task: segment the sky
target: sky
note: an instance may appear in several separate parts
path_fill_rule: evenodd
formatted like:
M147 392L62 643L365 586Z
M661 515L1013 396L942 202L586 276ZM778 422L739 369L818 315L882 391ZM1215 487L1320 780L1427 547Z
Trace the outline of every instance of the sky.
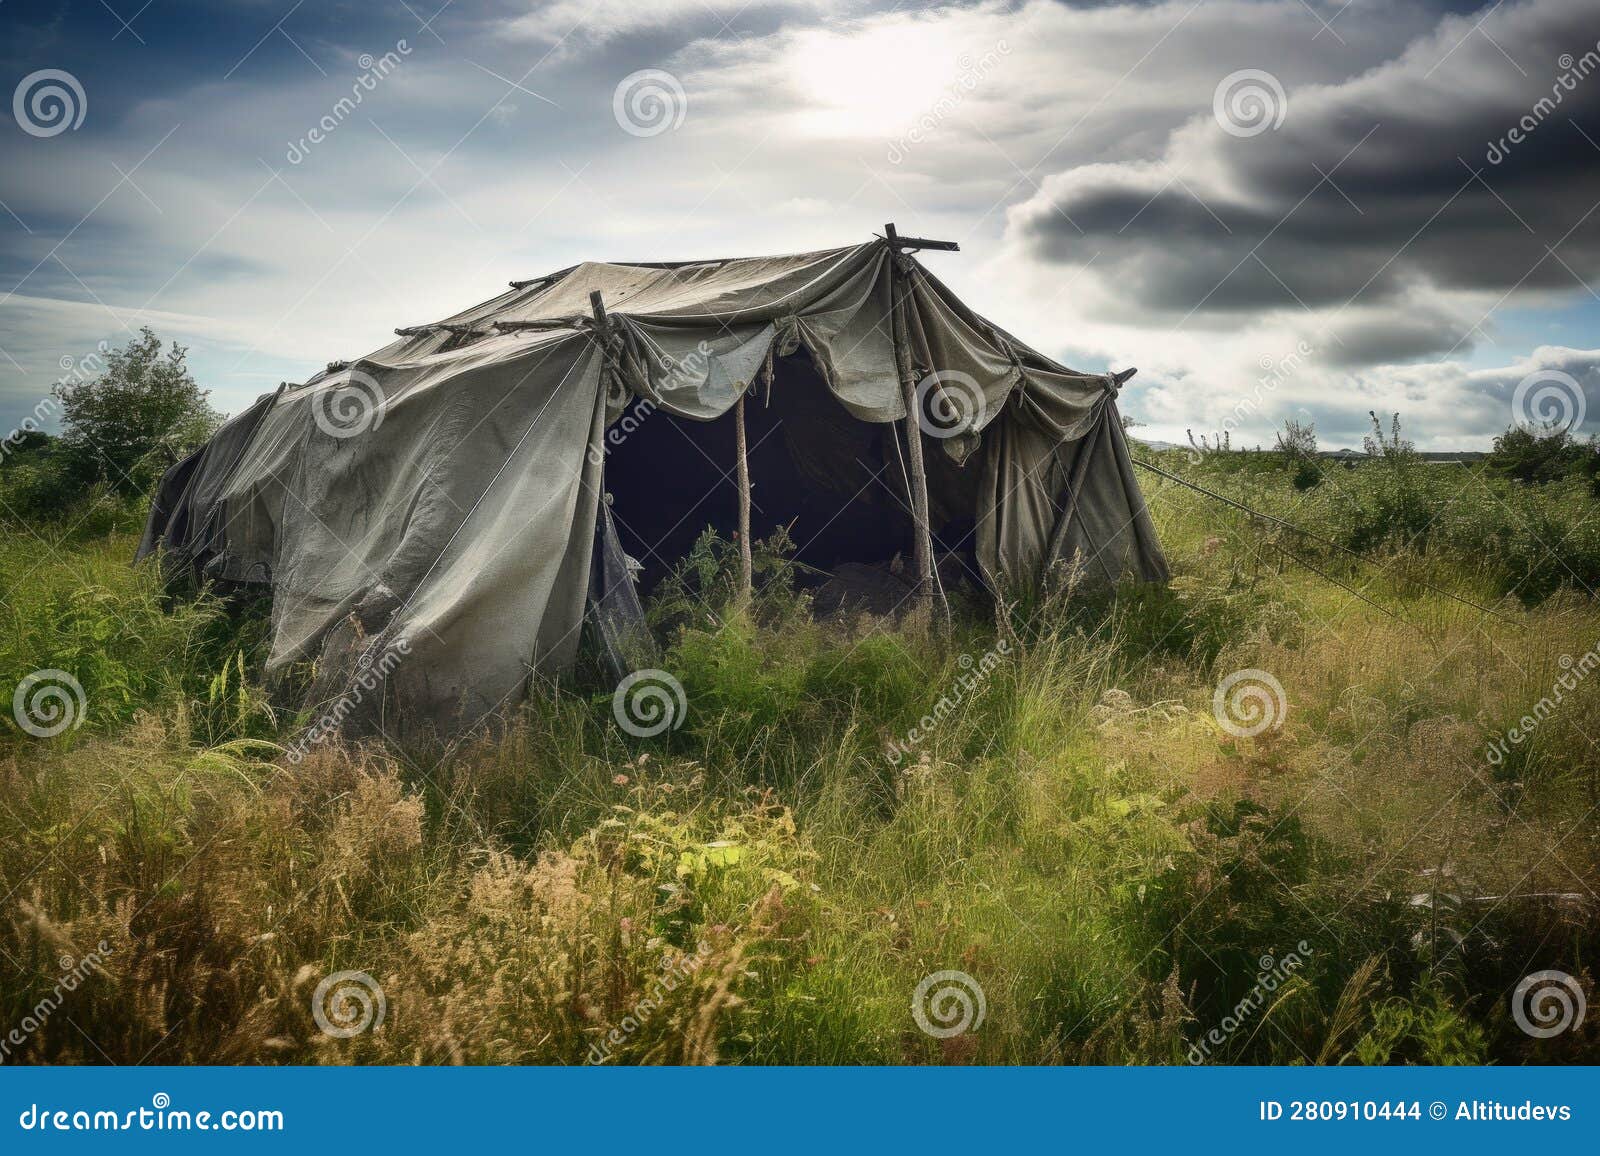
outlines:
M427 323L578 260L667 260L789 252L859 243L894 221L901 234L958 240L962 251L921 257L955 292L1010 332L1078 370L1140 369L1121 397L1141 436L1174 442L1227 429L1234 446L1269 444L1285 418L1314 422L1323 448L1359 445L1371 411L1396 412L1421 449L1481 449L1510 424L1555 421L1584 436L1600 430L1600 9L1592 0L1472 3L1293 0L1186 0L1125 4L812 0L378 0L364 4L274 0L0 0L0 434L36 417L49 429L51 383L94 373L99 355L147 326L183 345L214 406L235 413L261 393L386 345L394 327Z

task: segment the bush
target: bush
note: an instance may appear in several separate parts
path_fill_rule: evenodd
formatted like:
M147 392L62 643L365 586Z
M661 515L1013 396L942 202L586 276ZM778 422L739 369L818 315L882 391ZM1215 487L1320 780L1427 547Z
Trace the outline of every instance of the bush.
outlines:
M1595 494L1600 497L1600 441L1593 437L1587 442L1579 442L1567 428L1549 427L1536 431L1525 426L1513 426L1495 440L1486 466L1492 471L1517 482L1541 485L1571 477L1580 477L1589 482Z
M174 343L163 357L159 338L146 326L140 335L106 356L104 370L97 379L58 382L53 392L63 410L63 444L79 472L123 495L146 494L169 466L210 437L221 420L186 367L186 350Z

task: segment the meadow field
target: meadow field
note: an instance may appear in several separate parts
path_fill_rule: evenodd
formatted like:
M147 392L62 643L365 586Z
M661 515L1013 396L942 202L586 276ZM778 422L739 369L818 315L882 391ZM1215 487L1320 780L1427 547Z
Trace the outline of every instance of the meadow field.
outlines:
M324 743L295 763L284 752L307 722L258 685L265 620L209 598L169 599L154 568L129 566L143 513L139 501L100 494L52 516L24 512L11 475L0 545L0 687L8 697L38 670L68 671L84 692L76 725L41 739L0 711L0 1025L5 1063L694 1063L809 1064L1563 1063L1600 1061L1593 981L1600 940L1600 606L1600 498L1578 473L1527 483L1478 465L1429 464L1407 455L1287 468L1272 454L1146 453L1169 470L1315 532L1316 542L1145 472L1140 475L1175 573L1171 585L1095 593L1069 573L1005 613L959 601L951 630L896 630L872 618L818 623L780 579L747 607L701 603L662 611L663 664L683 685L688 709L678 730L636 739L614 724L611 688L592 677L539 687L504 733L438 751Z

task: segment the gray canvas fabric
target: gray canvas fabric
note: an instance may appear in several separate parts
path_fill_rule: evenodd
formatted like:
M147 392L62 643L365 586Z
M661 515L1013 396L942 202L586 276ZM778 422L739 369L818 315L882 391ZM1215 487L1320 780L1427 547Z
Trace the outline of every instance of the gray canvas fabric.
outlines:
M824 387L856 421L888 423L905 417L894 338L901 327L923 400L932 405L946 387L975 391L971 428L957 437L925 438L937 508L969 504L983 579L995 588L1032 582L1055 557L1081 555L1102 578L1162 579L1167 571L1128 459L1109 376L1068 371L971 312L918 263L877 242L821 252L660 267L590 262L526 284L441 322L403 331L385 348L264 398L168 475L140 552L165 548L171 561L218 580L270 584L274 598L269 675L315 661L320 695L382 668L384 708L451 732L521 698L531 673L562 671L574 662L589 597L607 426L639 399L693 422L717 420L748 389L771 354L809 353ZM601 290L610 324L596 324L588 296Z

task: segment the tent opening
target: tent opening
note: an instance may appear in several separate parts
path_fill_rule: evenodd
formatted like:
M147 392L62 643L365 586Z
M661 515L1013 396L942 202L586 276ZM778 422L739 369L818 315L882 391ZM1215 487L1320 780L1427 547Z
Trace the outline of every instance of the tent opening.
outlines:
M844 566L890 568L897 554L908 567L914 539L908 510L901 424L858 421L835 399L804 350L776 361L771 392L755 388L746 395L745 411L752 493L751 526L754 540L766 539L779 525L788 527L797 560L813 570L809 580L820 583ZM647 594L689 550L707 525L731 539L738 525L735 420L732 410L710 423L685 420L656 409L606 458L606 485L621 547L642 565L640 591Z

